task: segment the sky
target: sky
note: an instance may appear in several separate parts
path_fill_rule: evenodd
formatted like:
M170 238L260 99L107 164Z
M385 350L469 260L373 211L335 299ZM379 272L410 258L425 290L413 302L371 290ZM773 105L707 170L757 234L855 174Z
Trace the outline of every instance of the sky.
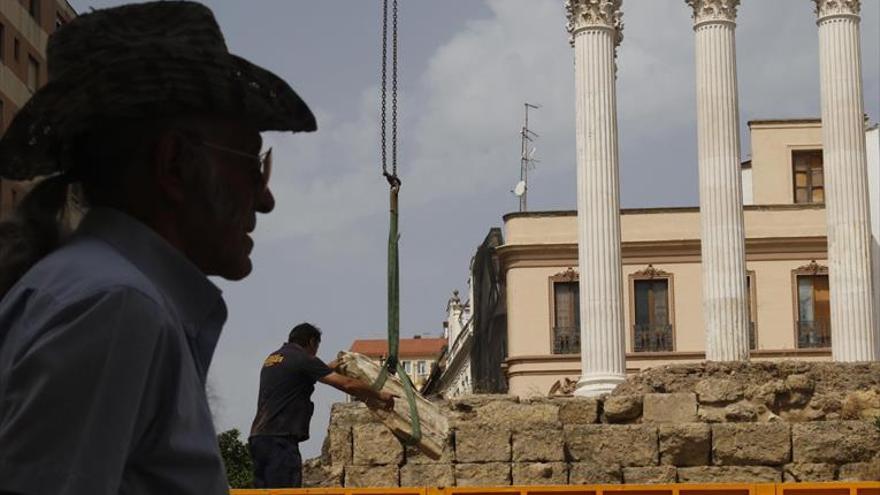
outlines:
M278 202L275 211L258 219L253 273L240 283L217 280L229 307L229 317L208 378L217 431L236 427L246 435L255 411L260 367L264 358L283 343L293 325L306 320L322 328L325 336L318 356L328 361L358 338L386 337L387 184L380 174L379 136L380 0L213 0L204 2L214 10L231 51L282 76L306 100L318 119L318 132L309 134L265 133L264 141L275 148L271 186ZM519 208L511 191L519 178L520 133L524 101L541 106L529 116L538 162L529 175L529 211L576 209L573 51L568 42L563 0L400 0L399 129L401 318L401 335L441 336L446 304L454 288L466 293L469 261L491 227L503 227L502 216ZM623 0L624 39L618 51L617 85L621 196L622 207L694 206L698 204L694 46L691 12L683 0ZM743 0L737 19L737 63L743 160L749 158L748 121L753 119L819 117L818 34L811 0ZM880 0L862 1L861 43L865 109L873 123L880 119ZM343 399L343 394L319 383L316 387L312 438L301 446L304 457L319 455L332 403ZM121 0L68 0L78 12L126 3Z

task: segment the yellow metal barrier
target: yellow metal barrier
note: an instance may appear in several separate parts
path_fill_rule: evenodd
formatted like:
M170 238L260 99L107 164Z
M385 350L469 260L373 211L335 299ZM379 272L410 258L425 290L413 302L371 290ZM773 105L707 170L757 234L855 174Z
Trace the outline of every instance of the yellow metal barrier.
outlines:
M231 495L485 495L880 495L880 481L874 482L777 483L660 484L656 485L573 485L474 487L423 487L401 488L323 488L301 489L234 489L230 491Z

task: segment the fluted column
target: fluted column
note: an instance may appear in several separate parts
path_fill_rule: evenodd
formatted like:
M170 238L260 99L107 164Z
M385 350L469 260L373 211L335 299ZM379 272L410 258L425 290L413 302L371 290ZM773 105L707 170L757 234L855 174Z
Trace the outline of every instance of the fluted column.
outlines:
M873 361L880 359L880 339L872 322L873 314L869 213L859 30L860 1L856 0L815 0L818 19L824 177L825 181L831 317L832 353L834 361Z
M685 0L693 9L695 38L699 182L700 187L701 252L703 311L706 336L706 359L713 361L743 361L749 358L749 319L748 315L740 156L739 120L735 43L736 11L740 0Z
M622 39L621 0L567 0L565 5L568 19L567 27L575 53L576 104L577 186L580 313L582 373L574 395L596 395L612 391L625 377L625 341L622 299L621 241L620 230L615 58L616 47Z

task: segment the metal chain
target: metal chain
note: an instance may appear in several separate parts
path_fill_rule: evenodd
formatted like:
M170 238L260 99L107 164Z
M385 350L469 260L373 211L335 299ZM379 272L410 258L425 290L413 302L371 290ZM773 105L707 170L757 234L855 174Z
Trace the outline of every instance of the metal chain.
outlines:
M388 0L383 0L382 30L381 69L381 161L383 174L387 176L387 155L386 132L387 82L387 29L388 7Z
M393 0L392 48L392 175L397 178L397 92L398 70L398 0Z

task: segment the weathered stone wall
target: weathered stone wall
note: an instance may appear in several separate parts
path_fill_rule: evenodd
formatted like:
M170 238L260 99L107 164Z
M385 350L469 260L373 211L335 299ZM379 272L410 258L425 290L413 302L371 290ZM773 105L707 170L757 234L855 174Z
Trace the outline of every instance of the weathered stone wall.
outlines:
M433 460L402 444L361 404L335 404L322 457L306 463L305 483L312 486L448 486L620 483L832 481L880 481L880 432L873 419L880 414L880 363L868 365L785 362L773 364L709 364L656 368L632 377L611 395L600 399L566 398L518 399L507 396L473 396L438 404L448 413L453 431L442 459Z

